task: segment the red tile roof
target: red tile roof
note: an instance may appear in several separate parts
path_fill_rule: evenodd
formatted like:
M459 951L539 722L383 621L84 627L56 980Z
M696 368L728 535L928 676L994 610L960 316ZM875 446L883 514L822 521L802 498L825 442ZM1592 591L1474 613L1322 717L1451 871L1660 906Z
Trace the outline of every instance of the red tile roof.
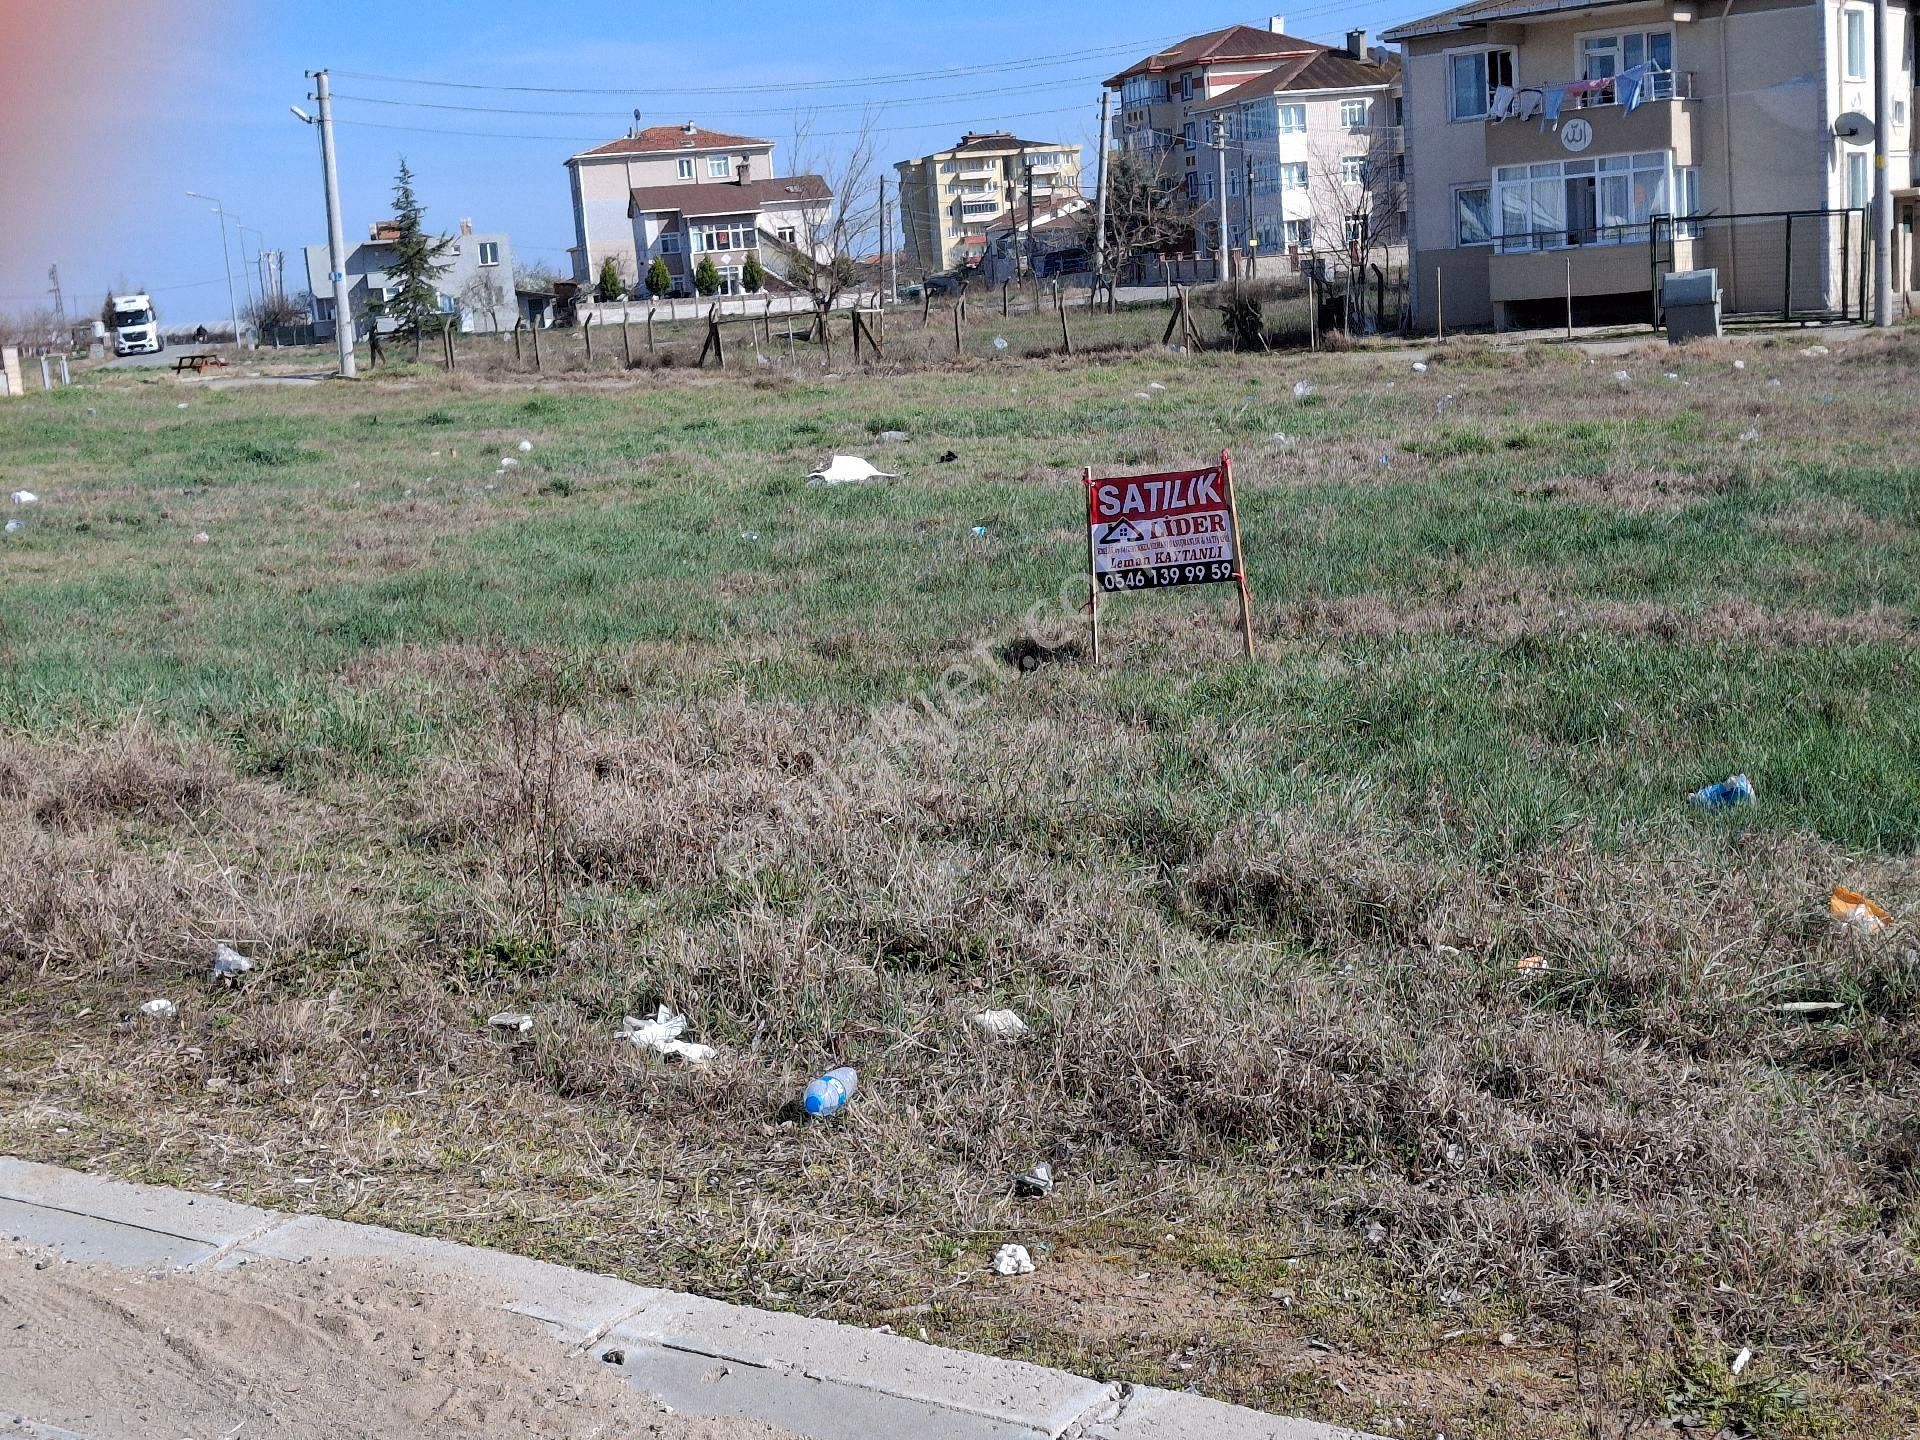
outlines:
M694 153L708 149L734 149L744 147L771 147L771 141L733 135L711 130L695 129L690 133L683 126L659 126L645 129L577 154L574 159L690 151Z
M833 194L825 179L816 175L782 177L743 184L725 181L634 188L631 192L629 214L645 212L674 212L691 217L756 213L767 208L789 208L803 203L830 200Z
M1396 82L1400 72L1400 64L1381 65L1368 61L1357 61L1345 53L1328 51L1291 59L1196 108L1216 109L1283 93L1384 87Z
M984 151L1019 150L1064 150L1079 151L1079 145L1065 142L1045 142L1021 139L1007 132L993 132L982 134L968 132L950 153L965 154Z
M1267 60L1278 61L1288 56L1312 53L1326 49L1318 43L1247 25L1236 25L1192 37L1169 49L1149 56L1105 82L1107 88L1120 88L1126 77L1140 73L1156 74L1167 70L1206 66L1218 63Z

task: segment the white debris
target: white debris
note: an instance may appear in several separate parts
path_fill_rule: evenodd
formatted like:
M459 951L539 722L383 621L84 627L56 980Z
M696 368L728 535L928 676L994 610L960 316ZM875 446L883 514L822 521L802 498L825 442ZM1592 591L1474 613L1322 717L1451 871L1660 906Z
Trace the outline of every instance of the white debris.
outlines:
M504 470L517 467L519 460L506 456L502 456L499 461L499 469Z
M1670 381L1678 381L1681 377L1675 372L1665 372L1664 378Z
M1733 368L1737 371L1744 371L1746 368L1746 362L1741 359L1736 359L1733 363Z
M518 446L518 450L522 453L530 453L534 448L530 440L522 440Z
M1147 391L1135 392L1135 398L1144 401L1149 401L1153 398Z
M24 489L11 492L10 498L13 503L19 505L32 505L38 503L39 497L33 492Z
M522 1012L502 1012L489 1017L488 1026L523 1034L531 1030L534 1024L532 1015Z
M139 1008L143 1014L156 1019L164 1019L173 1018L177 1013L177 1007L173 1001L163 998L156 998L143 1003Z
M1030 1034L1030 1026L1013 1010L1001 1009L980 1012L971 1016L971 1024L989 1038L1001 1041L1016 1041L1024 1038Z
M197 533L191 537L191 543L198 545L202 545L210 543L210 535L205 531Z
M1623 384L1629 383L1631 377L1627 371L1623 370L1614 371L1613 378L1616 382Z
M1757 429L1751 428L1740 434L1738 438L1741 443L1754 443L1760 441L1760 435Z
M1428 369L1428 365L1422 361L1414 361L1411 368L1414 373L1426 373Z
M899 430L887 430L879 433L878 440L887 443L898 443L907 441L909 437L907 433Z
M187 402L181 402L176 405L177 409L185 410L188 406Z
M1743 1347L1730 1366L1730 1371L1733 1376L1738 1377L1752 1360L1752 1352L1750 1348Z
M1296 444L1295 439L1284 432L1276 432L1270 436L1270 442L1278 448L1287 449L1291 448Z
M1827 347L1820 345L1814 345L1805 349L1802 354L1808 357L1822 357L1831 353Z
M25 522L18 519L10 519L5 524L4 529L4 533L16 533L25 529Z
M1147 388L1151 391L1164 391L1167 387L1163 384L1158 382L1150 382Z
M239 977L251 971L253 964L251 960L223 943L216 943L210 977L215 982L237 983Z
M1377 1221L1371 1221L1367 1226L1364 1233L1368 1243L1377 1247L1384 1244L1389 1236L1389 1232L1385 1226Z
M878 479L899 478L892 473L880 471L864 458L854 456L834 455L829 465L808 475L809 483L829 485L866 482Z
M623 1025L616 1037L668 1058L678 1058L696 1065L705 1065L713 1060L717 1052L711 1047L679 1039L688 1025L687 1017L662 1004L651 1021L632 1016L624 1017Z
M1292 388L1292 393L1296 399L1305 399L1315 393L1315 387L1308 381L1303 379L1295 382Z
M996 1274L1008 1277L1035 1273L1035 1266L1026 1248L1016 1243L1000 1246L993 1259L992 1267Z
M993 348L997 351L1003 352L1008 349L1008 342L1004 337L996 336L993 341Z

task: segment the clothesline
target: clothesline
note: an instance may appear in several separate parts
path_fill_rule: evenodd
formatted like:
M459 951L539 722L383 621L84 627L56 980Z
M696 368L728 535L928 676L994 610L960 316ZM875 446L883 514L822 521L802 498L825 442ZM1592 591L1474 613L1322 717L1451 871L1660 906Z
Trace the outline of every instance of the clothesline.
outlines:
M1615 76L1576 81L1558 85L1521 87L1499 86L1491 97L1488 118L1495 123L1533 118L1538 113L1542 130L1557 128L1567 98L1579 98L1612 90L1624 113L1630 113L1647 100L1655 97L1653 79L1658 75L1671 73L1654 61L1628 68Z

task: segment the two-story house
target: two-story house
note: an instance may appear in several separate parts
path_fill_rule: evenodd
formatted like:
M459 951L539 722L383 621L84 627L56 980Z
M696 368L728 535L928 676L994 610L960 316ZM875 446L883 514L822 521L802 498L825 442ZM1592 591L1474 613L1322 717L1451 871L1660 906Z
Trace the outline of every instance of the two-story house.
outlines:
M1187 198L1203 228L1208 249L1217 247L1223 209L1229 250L1244 257L1321 255L1351 266L1382 257L1402 245L1405 227L1397 60L1372 54L1364 30L1350 32L1344 49L1319 48L1290 58L1192 110L1199 123L1192 145L1201 163L1186 173ZM1219 161L1207 138L1217 134L1226 148L1226 193L1219 196Z
M1403 47L1411 222L1411 281L1416 323L1499 326L1563 323L1570 305L1576 324L1647 320L1653 315L1655 272L1662 268L1716 268L1729 313L1832 314L1858 305L1872 196L1871 141L1840 121L1847 112L1873 114L1873 8L1856 0L1479 0L1388 31ZM1890 159L1912 216L1911 108L1914 88L1907 10L1895 6L1889 43Z
M437 263L446 267L435 282L440 310L463 332L490 332L511 329L520 317L516 294L513 253L508 235L498 232L476 233L471 220L464 219ZM393 221L378 221L369 226L369 239L348 249L345 260L349 297L357 328L363 330L369 313L376 315L398 288L387 272L394 259L397 228ZM327 245L304 246L311 319L316 337L327 340L335 333L335 312ZM394 329L398 322L386 315L378 319L382 334Z
M654 259L664 259L678 295L695 294L694 276L702 258L713 258L724 294L738 293L747 256L756 254L770 275L785 274L787 254L812 248L812 236L833 201L829 186L819 175L775 176L772 141L705 131L691 124L643 129L568 158L577 239L573 249L575 281L587 289L596 283L606 260L612 258L628 293L639 294Z
M986 251L988 230L1013 212L1050 210L1056 200L1078 198L1081 192L1081 147L1075 144L1022 139L1007 132L967 133L955 147L897 164L901 244L909 265L923 275L940 274L980 260Z

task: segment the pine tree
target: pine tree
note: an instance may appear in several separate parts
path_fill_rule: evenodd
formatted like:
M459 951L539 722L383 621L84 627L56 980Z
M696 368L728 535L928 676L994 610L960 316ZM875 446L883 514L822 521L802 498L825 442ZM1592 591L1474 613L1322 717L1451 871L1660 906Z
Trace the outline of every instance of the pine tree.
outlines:
M403 156L395 180L393 221L397 234L390 244L395 257L386 267L391 290L382 312L398 321L398 330L418 338L431 322L438 322L441 312L437 279L451 268L451 262L443 259L457 244L451 237L429 235L424 226L424 209L414 193L414 177Z
M604 303L610 303L619 299L624 289L619 263L615 257L609 255L603 260L595 290L596 299Z
M750 294L757 294L764 288L766 280L766 272L757 254L749 254L742 268L741 283L746 292Z
M649 295L658 298L667 294L673 287L672 275L663 257L656 257L652 262L646 274L646 287Z
M701 296L711 296L717 293L721 284L720 276L710 256L704 256L695 271L695 286Z

